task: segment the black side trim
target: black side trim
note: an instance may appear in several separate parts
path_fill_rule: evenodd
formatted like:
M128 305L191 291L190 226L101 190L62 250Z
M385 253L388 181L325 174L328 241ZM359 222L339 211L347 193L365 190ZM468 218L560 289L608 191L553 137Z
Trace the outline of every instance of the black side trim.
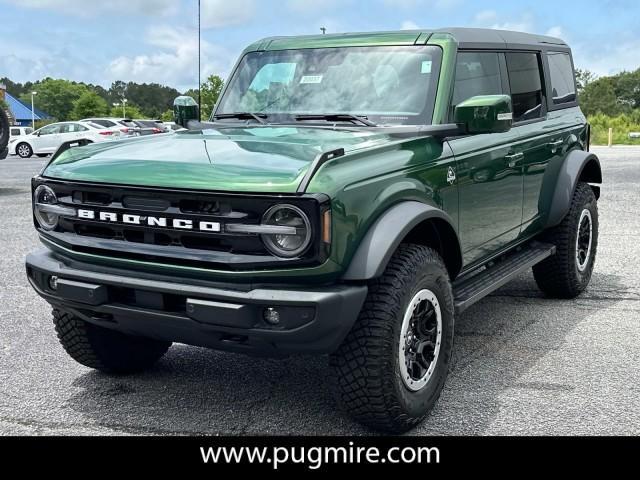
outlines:
M452 219L443 211L435 207L415 201L407 201L396 205L385 212L368 230L351 261L348 269L342 278L349 281L360 280L367 280L381 276L391 257L405 237L418 225L425 220L436 219L446 222L454 233L456 231ZM447 245L447 247L456 249L457 263L452 276L456 275L461 267L461 253L459 240L456 233L455 245Z
M297 189L297 193L301 194L305 192L308 187L310 182L315 174L320 168L322 165L328 161L345 155L345 151L344 148L339 148L334 150L322 153L317 156L316 157L308 169L305 175Z

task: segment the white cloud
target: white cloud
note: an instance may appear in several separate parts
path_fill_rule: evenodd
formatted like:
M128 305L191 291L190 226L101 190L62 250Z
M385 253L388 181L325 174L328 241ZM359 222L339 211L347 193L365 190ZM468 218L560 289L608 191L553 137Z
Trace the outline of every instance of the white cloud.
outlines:
M144 42L160 51L155 53L135 56L120 56L111 61L105 73L107 78L111 81L122 79L139 82L154 82L173 86L182 91L197 85L197 56L198 52L197 37L194 31L168 26L160 26L149 29ZM231 55L224 49L203 40L201 45L202 51L202 75L203 81L209 74L216 74L226 76L235 57Z
M385 6L393 8L410 9L418 7L434 7L440 9L445 9L457 6L461 3L462 0L381 0Z
M8 76L14 81L22 82L39 79L46 77L82 79L87 82L97 83L102 81L90 60L77 55L77 52L72 52L67 49L62 49L52 52L50 48L24 45L20 40L14 41L7 37L3 41L3 47L0 53L0 72Z
M351 0L287 0L287 7L294 12L308 14L314 14L322 11L326 11L334 9L338 7L344 8L346 3L351 3Z
M401 27L402 30L416 30L420 28L415 22L408 20L406 20L402 22Z
M256 0L203 0L202 5L202 15L201 22L203 28L219 28L244 24L253 19L256 15L258 10Z
M508 30L534 33L534 17L529 13L524 13L516 18L510 18L506 19L502 18L494 10L484 10L475 15L474 20L474 25L481 27L503 30Z
M564 31L563 31L562 27L558 26L553 26L546 31L545 34L546 35L554 37L562 38L566 40Z
M638 69L638 51L640 51L640 39L629 38L621 41L618 39L609 44L598 43L596 48L592 42L579 43L572 46L575 67L589 70L599 76L604 76L613 75L625 71L632 71Z
M4 1L21 7L36 9L47 9L62 13L83 17L95 16L106 12L110 13L137 14L152 16L165 16L174 14L179 11L179 3L175 0L108 0L98 1L76 0L6 0Z

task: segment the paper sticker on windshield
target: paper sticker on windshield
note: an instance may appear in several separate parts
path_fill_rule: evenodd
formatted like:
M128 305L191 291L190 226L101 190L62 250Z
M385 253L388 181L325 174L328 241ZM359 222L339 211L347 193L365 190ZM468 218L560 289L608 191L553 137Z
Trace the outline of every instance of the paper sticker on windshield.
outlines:
M431 73L432 63L431 59L426 61L422 61L421 69L421 73L424 74Z
M300 79L300 84L318 84L322 82L323 76L324 75L309 75L307 76L302 76L301 81Z

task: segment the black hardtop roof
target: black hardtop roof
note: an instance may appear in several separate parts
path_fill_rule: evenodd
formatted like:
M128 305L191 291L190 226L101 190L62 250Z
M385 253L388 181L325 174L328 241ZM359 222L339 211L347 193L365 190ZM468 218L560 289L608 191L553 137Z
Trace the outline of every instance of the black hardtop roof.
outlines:
M247 48L246 51L265 50L276 50L296 48L314 48L340 46L407 44L425 44L429 38L439 34L448 34L458 43L459 48L494 49L528 49L543 50L552 49L569 50L568 45L561 39L549 36L513 31L481 28L451 27L446 28L368 32L357 32L295 36L281 36L265 38L256 42Z
M444 28L433 30L432 33L450 33L456 40L461 48L483 45L494 48L498 47L509 49L515 49L534 46L539 47L559 46L568 47L564 41L558 38L544 35L534 34L514 31L483 28L471 28L455 27L453 28Z

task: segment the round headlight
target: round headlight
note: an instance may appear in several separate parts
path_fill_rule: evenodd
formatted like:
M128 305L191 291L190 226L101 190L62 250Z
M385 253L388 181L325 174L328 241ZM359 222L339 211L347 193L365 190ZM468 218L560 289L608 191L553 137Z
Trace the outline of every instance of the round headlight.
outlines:
M57 214L47 210L46 205L55 205L58 203L57 198L53 190L49 187L45 185L39 185L34 194L34 214L40 226L46 230L54 230L58 223L58 216Z
M287 227L292 227L289 232L283 233L267 234L263 234L262 238L265 245L270 252L280 257L289 258L300 256L306 251L310 244L312 235L310 223L308 218L302 210L292 205L282 204L284 205L275 205L265 212L262 223L268 225Z

